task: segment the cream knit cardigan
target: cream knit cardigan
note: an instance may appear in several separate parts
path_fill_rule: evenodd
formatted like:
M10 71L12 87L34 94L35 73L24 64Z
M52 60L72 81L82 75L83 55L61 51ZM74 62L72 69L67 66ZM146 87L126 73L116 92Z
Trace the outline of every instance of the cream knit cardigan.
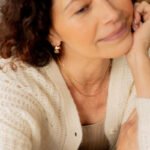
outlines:
M0 70L0 150L77 150L82 140L82 130L77 110L74 102L62 76L55 61L53 60L45 67L39 68L35 68L20 61L9 59L8 60L0 59L0 65L3 69ZM138 112L139 120L138 136L139 142L140 150L150 150L150 99L136 98L135 90L131 74L124 57L113 60L112 70L110 78L108 99L107 102L107 110L105 122L105 132L111 146L111 149L115 148L115 145L121 124L126 121L132 110L136 108ZM12 66L15 70L14 72L10 66Z

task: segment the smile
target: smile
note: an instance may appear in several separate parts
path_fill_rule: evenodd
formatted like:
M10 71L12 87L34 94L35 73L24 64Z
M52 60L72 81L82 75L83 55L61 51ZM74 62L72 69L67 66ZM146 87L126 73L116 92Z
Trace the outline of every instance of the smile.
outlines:
M102 41L107 42L116 40L121 38L121 36L122 38L124 34L125 36L125 32L126 34L128 30L127 26L123 25L125 26L121 26L118 30L111 33L107 36L99 40L100 41Z

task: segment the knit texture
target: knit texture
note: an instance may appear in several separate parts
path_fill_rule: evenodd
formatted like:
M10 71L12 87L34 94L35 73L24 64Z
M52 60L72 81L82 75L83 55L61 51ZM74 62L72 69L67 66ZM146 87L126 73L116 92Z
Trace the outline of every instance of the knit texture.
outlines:
M0 150L77 150L82 140L82 130L79 117L76 106L69 91L63 78L55 61L53 60L45 67L39 68L33 67L20 61L11 58L6 60L0 58L0 130ZM136 105L137 100L135 94L132 89L133 85L132 77L124 57L114 60L113 62L109 86L105 124L105 132L111 147L115 149L115 146L120 128L122 122L127 120L129 115L135 107L138 107L138 113L141 120L142 124L139 123L139 135L142 135L142 139L150 135L146 133L148 126L146 126L145 132L143 132L144 122L146 120L150 121L149 116L147 119L147 114L149 110L150 102L144 101L141 99L140 103ZM146 148L142 146L145 146L145 140L140 140L141 150L149 150L150 144L147 143ZM147 139L146 142L150 143Z
M139 127L138 133L139 149L142 150L150 150L150 99L144 98L139 98L141 99L137 99L137 107L139 119L139 125L138 129Z

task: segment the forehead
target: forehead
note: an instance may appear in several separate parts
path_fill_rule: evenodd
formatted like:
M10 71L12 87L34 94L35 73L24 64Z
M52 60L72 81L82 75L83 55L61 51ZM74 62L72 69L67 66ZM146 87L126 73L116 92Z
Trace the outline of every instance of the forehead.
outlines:
M59 6L64 7L69 3L71 2L69 1L76 1L74 0L53 0L53 5L55 6Z
M68 5L72 3L73 2L77 1L80 2L81 1L82 2L87 0L54 0L53 4L55 4L53 6L58 8L59 6L59 9L64 8Z

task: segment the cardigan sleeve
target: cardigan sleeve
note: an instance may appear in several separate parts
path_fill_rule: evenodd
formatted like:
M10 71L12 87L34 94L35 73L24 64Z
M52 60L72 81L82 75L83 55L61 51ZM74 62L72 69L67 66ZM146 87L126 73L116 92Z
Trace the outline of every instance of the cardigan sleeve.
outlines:
M135 109L136 109L138 117L138 128L137 132L138 138L138 142L139 150L150 150L150 98L147 98L137 97L136 94L135 86L132 90L130 97L128 100L125 111L123 116L122 125L128 121L128 119L133 111Z
M17 83L12 81L13 80L7 80L5 77L0 80L0 149L3 150L30 150L32 149L39 150L40 140L41 142L40 135L40 116L40 112L37 108L36 102L34 102L33 96L23 90Z
M148 98L137 98L136 106L138 115L138 137L139 149L142 150L150 150L150 99Z
M126 123L131 114L134 109L136 109L138 118L138 126L137 130L138 140L138 144L139 150L150 150L150 99L148 98L142 98L138 97L138 98L133 94L129 100L127 106L126 110L124 114L123 121L122 119L122 124Z

